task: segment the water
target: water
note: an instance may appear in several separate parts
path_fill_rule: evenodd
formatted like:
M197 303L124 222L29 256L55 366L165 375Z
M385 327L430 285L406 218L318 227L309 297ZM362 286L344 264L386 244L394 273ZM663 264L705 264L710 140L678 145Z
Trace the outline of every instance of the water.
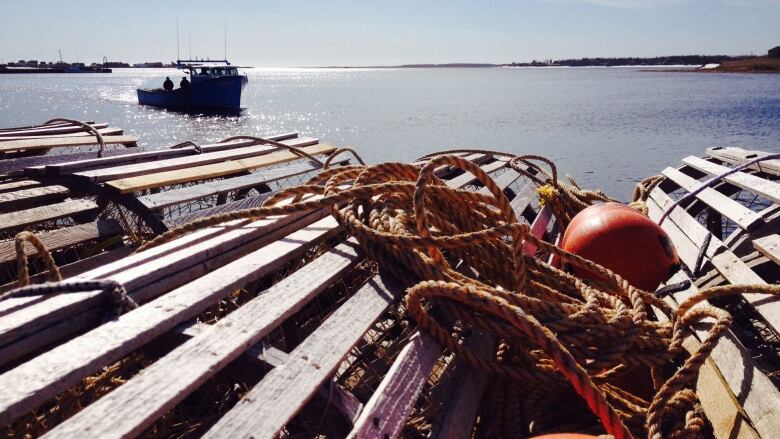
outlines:
M608 194L627 200L635 182L668 166L677 166L684 155L701 155L706 147L720 144L780 152L780 75L646 72L631 68L533 69L248 69L249 81L242 100L247 109L240 117L194 116L137 106L135 92L136 87L158 87L167 74L178 83L180 74L174 70L118 69L112 74L47 75L0 75L0 127L33 124L58 116L109 122L138 137L143 148L162 148L188 139L204 143L239 134L262 134L295 131L337 144L355 146L367 161L409 161L430 152L457 147L500 149L507 152L542 154L555 160L563 172L573 175L582 186L603 188Z

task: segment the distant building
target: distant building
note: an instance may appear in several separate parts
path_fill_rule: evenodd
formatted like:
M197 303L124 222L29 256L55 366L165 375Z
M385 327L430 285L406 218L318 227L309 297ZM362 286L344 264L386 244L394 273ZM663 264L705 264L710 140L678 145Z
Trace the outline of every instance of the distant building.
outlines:
M780 46L776 46L768 51L768 56L771 57L780 58Z

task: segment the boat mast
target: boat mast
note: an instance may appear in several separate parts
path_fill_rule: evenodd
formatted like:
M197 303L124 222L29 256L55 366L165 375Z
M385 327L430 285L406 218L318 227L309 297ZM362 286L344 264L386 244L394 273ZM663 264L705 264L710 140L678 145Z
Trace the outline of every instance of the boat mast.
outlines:
M224 40L223 38L224 44L224 55L223 59L226 60L227 60L226 51L226 21L225 19L224 26Z
M176 19L177 21L177 61L181 59L180 57L180 53L179 34L179 18L178 15Z

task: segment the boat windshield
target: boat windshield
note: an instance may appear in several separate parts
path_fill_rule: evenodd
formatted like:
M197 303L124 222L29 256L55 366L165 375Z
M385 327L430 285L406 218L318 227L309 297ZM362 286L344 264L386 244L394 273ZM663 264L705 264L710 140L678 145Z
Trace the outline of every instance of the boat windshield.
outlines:
M198 67L192 69L193 75L204 76L234 76L238 75L238 69L235 67Z

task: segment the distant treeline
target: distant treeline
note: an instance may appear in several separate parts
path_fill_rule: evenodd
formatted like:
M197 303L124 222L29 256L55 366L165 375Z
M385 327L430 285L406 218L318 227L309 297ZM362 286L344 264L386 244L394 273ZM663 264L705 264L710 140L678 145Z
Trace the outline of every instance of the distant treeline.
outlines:
M594 58L551 60L539 61L535 60L529 63L518 63L504 64L504 66L520 67L533 66L539 67L544 66L572 66L576 67L587 66L614 66L669 65L702 65L712 63L720 63L724 61L748 58L748 56L707 55L706 55L682 55L678 56L669 56L645 58L636 57Z

